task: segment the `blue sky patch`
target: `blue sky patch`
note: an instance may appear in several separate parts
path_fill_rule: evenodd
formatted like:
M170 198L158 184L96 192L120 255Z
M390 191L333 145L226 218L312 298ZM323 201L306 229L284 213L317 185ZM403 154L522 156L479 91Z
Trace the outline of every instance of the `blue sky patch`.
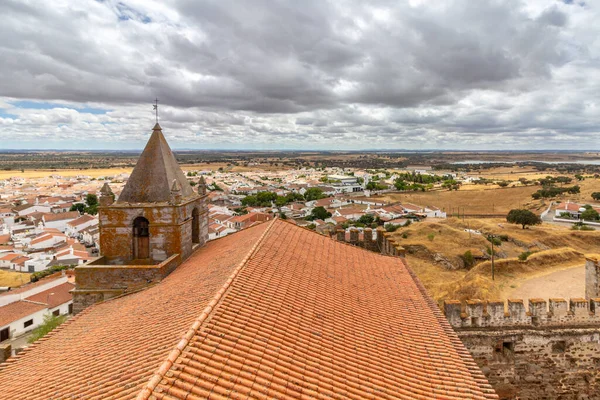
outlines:
M106 114L109 110L97 108L89 107L75 107L57 103L47 102L41 102L26 100L21 100L17 101L10 102L14 107L22 109L46 109L63 108L72 109L77 111L81 113L87 113L99 115Z
M19 117L13 114L7 113L4 109L0 109L0 118L5 118L16 119Z

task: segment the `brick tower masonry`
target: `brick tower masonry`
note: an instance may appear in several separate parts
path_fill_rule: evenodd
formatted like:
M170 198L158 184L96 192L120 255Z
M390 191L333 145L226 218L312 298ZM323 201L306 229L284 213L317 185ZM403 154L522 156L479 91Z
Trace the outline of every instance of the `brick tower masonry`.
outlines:
M100 257L76 269L76 287L73 291L74 312L78 313L91 304L142 288L160 281L192 254L193 250L207 242L208 226L205 183L200 181L198 193L194 192L178 164L157 123L150 138L117 202L108 184L101 189L99 213L100 227Z

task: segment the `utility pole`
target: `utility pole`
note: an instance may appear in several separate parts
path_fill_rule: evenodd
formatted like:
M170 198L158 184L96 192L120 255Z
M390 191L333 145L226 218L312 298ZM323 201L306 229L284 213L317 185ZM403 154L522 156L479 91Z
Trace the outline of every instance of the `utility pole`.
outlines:
M488 238L491 243L491 269L492 279L494 282L495 278L494 257L494 239L497 237L494 235L489 233Z

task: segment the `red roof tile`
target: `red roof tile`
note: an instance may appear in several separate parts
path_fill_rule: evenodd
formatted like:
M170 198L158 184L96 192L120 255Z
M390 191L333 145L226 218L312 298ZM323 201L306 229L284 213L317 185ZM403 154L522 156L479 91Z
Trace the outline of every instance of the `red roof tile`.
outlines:
M305 398L339 398L350 399L413 398L482 399L497 397L442 315L399 258L387 257L334 241L329 238L276 220L247 261L236 271L231 282L213 299L214 307L206 309L152 379L138 400L153 395L158 399L181 399L217 397L280 399Z
M235 267L241 262L268 225L264 224L211 242L197 251L183 264L159 284L135 294L114 299L91 307L62 325L47 339L35 345L15 362L0 369L0 398L23 399L33 400L54 398L109 399L135 398L158 366L164 359L230 275Z
M496 395L446 320L420 284L399 258L385 256L339 242L280 220L275 220L207 244L158 285L136 293L93 306L61 327L58 331L0 371L0 392L11 398L43 399L50 398L120 398L193 399L259 398L264 399L320 398L325 399L431 399L496 399Z
M72 300L72 296L70 292L75 286L74 284L67 282L54 287L31 296L26 298L26 300L41 303L47 304L49 308L53 308L66 303Z
M26 301L15 301L17 302L10 303L4 306L0 307L0 327L7 325L11 323L27 316L33 314L46 308L46 305L34 303ZM0 377L2 376L0 373Z

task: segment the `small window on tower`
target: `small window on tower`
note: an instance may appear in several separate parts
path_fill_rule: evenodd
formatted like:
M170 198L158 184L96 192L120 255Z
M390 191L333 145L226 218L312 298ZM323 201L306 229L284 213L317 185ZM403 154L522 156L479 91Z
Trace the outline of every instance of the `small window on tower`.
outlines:
M552 353L564 353L566 350L566 342L564 341L557 341L552 344Z

